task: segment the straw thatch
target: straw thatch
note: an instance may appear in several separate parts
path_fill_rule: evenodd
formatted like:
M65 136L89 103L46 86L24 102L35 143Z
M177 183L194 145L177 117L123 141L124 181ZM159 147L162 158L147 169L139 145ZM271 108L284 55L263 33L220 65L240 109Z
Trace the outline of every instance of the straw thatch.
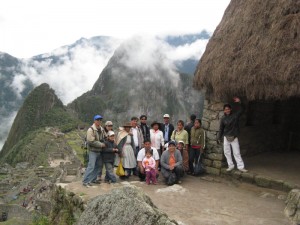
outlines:
M235 95L244 96L250 100L261 99L285 99L293 96L300 97L300 0L232 0L225 12L222 21L216 29L208 44L195 72L194 87L198 89L204 88L210 97L222 99L225 96L231 96Z

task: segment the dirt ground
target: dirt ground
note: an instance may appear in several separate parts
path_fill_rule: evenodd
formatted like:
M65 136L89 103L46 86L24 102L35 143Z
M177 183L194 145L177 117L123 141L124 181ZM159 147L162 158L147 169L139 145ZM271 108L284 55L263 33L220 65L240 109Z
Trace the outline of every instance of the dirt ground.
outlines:
M291 152L285 151L287 152L268 152L262 153L258 155L246 158L244 158L246 168L250 170L249 171L270 177L276 179L285 180L283 181L288 181L297 185L300 187L300 151L289 151Z
M188 225L194 225L198 224L205 225L257 225L261 224L268 225L286 225L293 224L284 216L283 212L285 205L284 201L286 197L287 193L257 187L252 185L240 183L236 183L217 177L207 176L199 178L200 177L185 176L181 185L175 185L168 187L160 179L158 185L147 185L143 182L141 182L135 177L131 177L128 182L123 182L115 184L108 184L104 183L87 188L82 186L81 181L74 182L67 184L63 184L67 189L76 193L86 200L101 194L105 194L113 188L119 187L123 185L135 185L141 187L144 191L152 200L157 207L168 214L170 218L174 219L181 224Z

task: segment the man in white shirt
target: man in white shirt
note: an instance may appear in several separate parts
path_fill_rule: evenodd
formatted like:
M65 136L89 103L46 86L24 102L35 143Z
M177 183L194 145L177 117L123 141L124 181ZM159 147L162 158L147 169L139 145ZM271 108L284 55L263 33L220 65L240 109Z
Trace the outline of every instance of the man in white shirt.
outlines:
M136 157L139 151L143 146L144 139L143 138L143 134L139 126L138 125L138 118L136 117L132 117L131 119L131 123L132 127L131 128L131 132L133 136L134 143L136 147L136 149L133 149Z
M143 181L144 181L146 176L145 173L144 169L142 165L142 160L144 159L146 150L150 150L150 148L153 152L153 157L156 163L156 173L158 178L158 169L159 163L160 157L159 159L159 154L156 148L152 147L151 148L151 144L150 140L145 140L144 143L144 148L143 148L138 152L137 159L138 164L139 176L142 182Z

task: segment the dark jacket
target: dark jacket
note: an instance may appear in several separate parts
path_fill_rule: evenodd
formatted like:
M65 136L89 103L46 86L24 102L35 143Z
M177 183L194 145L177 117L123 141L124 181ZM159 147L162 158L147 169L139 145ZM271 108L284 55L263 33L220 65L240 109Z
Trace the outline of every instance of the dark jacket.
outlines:
M188 138L190 144L191 142L191 130L194 125L194 122L196 121L191 121L191 122L187 124L184 128L188 133Z
M103 142L105 143L106 147L103 149L101 154L102 156L103 163L114 163L115 156L115 152L113 152L113 148L117 148L117 146L114 142L108 141ZM120 149L117 153L121 153Z
M171 140L171 136L174 130L174 126L171 124L169 124L169 125L168 140L165 140L165 143L167 143ZM160 129L163 133L163 137L165 137L165 124L161 124Z
M148 125L141 123L140 126L140 128L142 132L144 141L146 140L150 140L150 129Z
M245 110L245 108L244 104L240 103L240 107L238 111L234 113L231 112L229 115L224 115L221 119L220 123L220 127L218 137L219 140L221 140L223 136L232 136L237 137L239 134L239 119L242 114Z

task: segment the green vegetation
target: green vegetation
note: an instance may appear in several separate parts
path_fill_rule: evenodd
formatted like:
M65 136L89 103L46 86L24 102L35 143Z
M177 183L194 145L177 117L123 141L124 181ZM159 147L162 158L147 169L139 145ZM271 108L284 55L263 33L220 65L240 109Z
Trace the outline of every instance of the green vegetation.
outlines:
M68 145L76 152L78 160L79 158L81 162L83 165L84 163L84 155L86 151L86 150L81 148L81 146L83 142L83 140L86 134L86 131L84 130L74 130L65 134L65 138L67 142Z
M51 224L48 217L40 215L39 216L35 216L32 223L29 225L51 225Z

